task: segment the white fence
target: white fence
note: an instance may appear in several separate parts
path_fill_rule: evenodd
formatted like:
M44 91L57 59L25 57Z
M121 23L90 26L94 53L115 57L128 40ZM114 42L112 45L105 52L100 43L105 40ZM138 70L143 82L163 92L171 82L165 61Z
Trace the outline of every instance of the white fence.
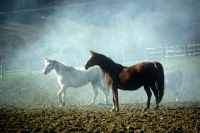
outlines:
M112 52L106 53L106 56L111 57L116 62L124 64L131 62L137 62L143 60L147 60L166 59L183 58L187 59L189 57L200 56L200 44L185 44L187 45L177 46L165 46L154 48L145 48L144 51L140 50L131 50L125 51L123 50L118 53L114 52ZM5 75L6 75L18 72L25 72L30 75L35 71L38 70L42 70L44 67L44 60L40 60L35 59L35 60L20 61L14 62L5 62L1 60L0 69L0 77L1 79L6 78ZM87 58L79 57L81 58L75 57L65 58L65 59L67 63L71 63L68 65L71 65L75 67L83 67L84 63L86 62Z
M200 56L200 44L184 44L186 45L178 46L166 46L168 45L164 46L155 48L145 48L145 58L146 60L155 59L165 59L181 57L182 58L188 58L190 56Z
M31 75L33 71L39 70L42 68L39 68L37 64L42 62L39 60L28 60L26 61L11 62L7 62L1 61L0 64L1 62L0 67L0 75L1 79L5 78L5 75L9 74L18 73L26 73L30 75Z

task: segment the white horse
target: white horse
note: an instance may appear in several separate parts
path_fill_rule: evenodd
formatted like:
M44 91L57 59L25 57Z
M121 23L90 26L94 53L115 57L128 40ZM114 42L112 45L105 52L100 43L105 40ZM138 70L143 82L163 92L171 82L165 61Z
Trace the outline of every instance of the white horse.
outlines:
M179 101L178 97L179 93L180 89L181 91L182 81L182 74L180 70L177 69L173 71L167 71L163 74L165 74L165 87L171 89L169 90L173 91L176 99L175 101Z
M45 65L44 72L45 76L48 72L49 73L54 69L57 75L58 81L59 84L61 88L58 92L58 97L59 101L63 107L65 104L65 99L66 89L69 87L73 87L75 88L83 86L89 83L89 82L92 84L94 92L94 96L92 101L89 105L95 104L94 103L98 94L98 90L97 87L103 91L105 99L105 104L109 103L108 102L109 87L104 88L101 83L101 81L104 81L105 83L105 78L103 73L99 66L90 67L92 68L87 70L83 69L77 69L71 66L68 66L58 61L46 58L45 61ZM61 97L62 94L62 99Z

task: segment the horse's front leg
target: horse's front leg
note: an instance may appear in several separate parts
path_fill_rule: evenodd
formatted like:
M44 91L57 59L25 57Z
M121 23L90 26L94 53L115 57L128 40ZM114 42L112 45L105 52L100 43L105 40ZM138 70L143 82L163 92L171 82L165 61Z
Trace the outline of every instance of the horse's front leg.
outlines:
M117 113L119 110L118 97L118 91L116 87L112 87L113 103L113 106L111 110L109 111L112 112L115 110Z

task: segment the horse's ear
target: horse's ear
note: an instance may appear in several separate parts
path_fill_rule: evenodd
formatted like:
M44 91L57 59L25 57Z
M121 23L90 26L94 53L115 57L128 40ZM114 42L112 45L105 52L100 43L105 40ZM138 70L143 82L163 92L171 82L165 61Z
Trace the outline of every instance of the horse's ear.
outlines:
M46 61L49 61L50 59L51 58L46 58Z
M91 55L93 55L95 52L92 50L90 50Z

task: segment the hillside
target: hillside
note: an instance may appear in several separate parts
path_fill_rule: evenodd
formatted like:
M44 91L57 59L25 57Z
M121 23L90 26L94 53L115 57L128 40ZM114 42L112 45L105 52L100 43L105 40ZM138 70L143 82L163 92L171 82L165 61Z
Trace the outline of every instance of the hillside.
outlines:
M200 26L200 19L199 7L200 3L198 0L170 1L152 1L147 4L149 2L143 1L132 1L128 0L124 1L113 0L108 2L104 1L99 3L96 1L90 2L89 0L81 1L74 1L70 4L71 1L52 1L53 2L45 1L45 5L41 5L41 10L39 10L32 4L25 2L19 2L15 0L13 6L13 12L5 12L0 11L0 56L8 60L15 58L23 60L26 58L35 58L46 57L46 55L58 58L66 58L66 52L68 56L77 57L82 57L87 58L84 54L91 49L100 51L98 52L112 53L112 58L116 58L114 52L124 50L129 50L134 51L132 56L135 56L139 53L133 54L137 51L142 51L146 47L156 47L162 45L182 45L195 42L199 44ZM8 5L13 3L9 1L0 5ZM26 9L24 12L18 8L22 7ZM65 3L56 6L56 3L61 3ZM32 8L37 10L35 12Z

